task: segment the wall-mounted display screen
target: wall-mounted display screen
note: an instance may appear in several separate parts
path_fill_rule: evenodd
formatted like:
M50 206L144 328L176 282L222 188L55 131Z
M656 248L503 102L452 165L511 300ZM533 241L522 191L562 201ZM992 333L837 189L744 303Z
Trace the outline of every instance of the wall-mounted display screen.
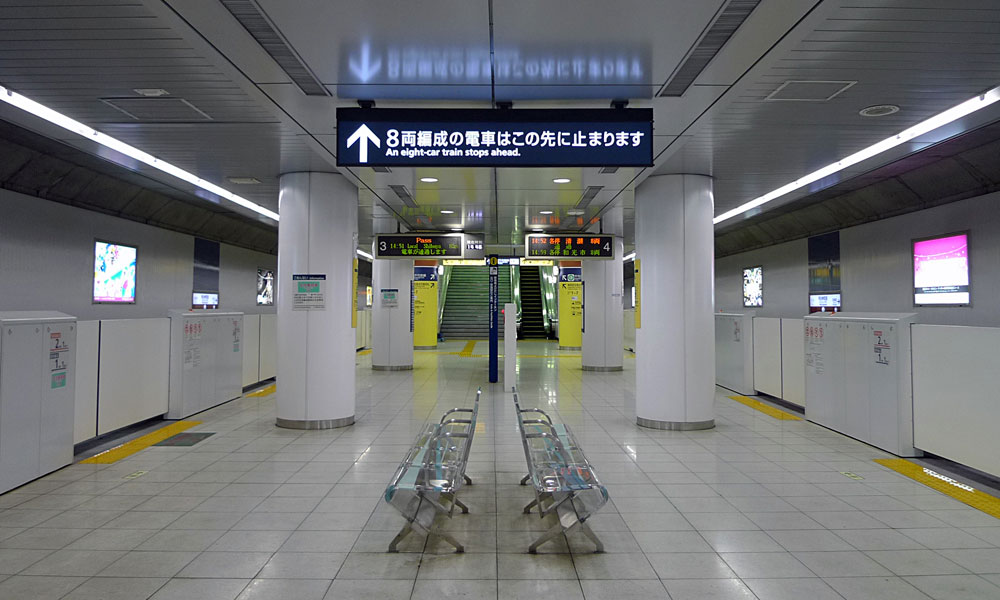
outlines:
M763 306L763 271L762 266L756 266L743 269L743 307L759 307Z
M96 303L136 303L136 282L137 248L130 246L101 241L95 241L95 254L93 300Z
M219 307L219 294L217 293L194 292L192 298L192 308L214 309Z
M928 239L913 241L913 261L914 305L969 305L971 301L970 286L968 244L968 233L961 233Z
M571 235L560 235L536 234L526 235L526 258L583 258L606 259L614 258L614 236L610 235L581 234Z
M274 277L273 270L269 269L258 268L257 275L257 306L270 306L274 304Z
M823 311L830 312L839 312L841 305L841 294L838 293L834 294L810 294L809 299L810 309L816 309L809 312L819 312Z

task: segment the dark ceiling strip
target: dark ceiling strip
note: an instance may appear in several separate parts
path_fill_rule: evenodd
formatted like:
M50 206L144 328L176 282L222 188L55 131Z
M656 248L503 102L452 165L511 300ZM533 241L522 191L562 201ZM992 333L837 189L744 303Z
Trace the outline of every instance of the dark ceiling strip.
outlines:
M223 5L288 75L293 82L308 96L331 96L328 91L303 62L252 0L219 0Z
M720 12L714 21L682 63L674 72L657 95L661 97L677 97L682 96L757 6L761 0L731 0Z

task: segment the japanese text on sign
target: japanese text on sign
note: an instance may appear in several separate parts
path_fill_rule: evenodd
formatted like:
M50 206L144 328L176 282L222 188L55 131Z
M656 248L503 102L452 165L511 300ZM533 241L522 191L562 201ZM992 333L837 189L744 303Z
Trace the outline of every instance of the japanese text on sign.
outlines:
M378 258L441 257L463 257L463 238L461 234L394 234L377 236L375 244L375 253Z
M528 236L526 253L527 257L594 258L605 259L614 257L614 243L613 236L605 235L593 235L553 236L532 234Z

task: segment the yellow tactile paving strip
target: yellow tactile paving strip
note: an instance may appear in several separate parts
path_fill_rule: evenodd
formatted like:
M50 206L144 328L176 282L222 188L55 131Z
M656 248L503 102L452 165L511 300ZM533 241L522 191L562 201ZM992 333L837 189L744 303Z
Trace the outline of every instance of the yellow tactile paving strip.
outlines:
M1000 499L990 495L910 461L903 459L874 459L875 462L981 511L1000 519Z
M368 355L372 353L372 349L366 349L358 352L357 354L360 356Z
M276 384L272 384L268 386L245 395L248 397L259 397L266 396L272 394L276 391Z
M462 351L459 353L459 356L468 357L472 356L472 352L476 344L476 341L470 339L466 344Z
M91 464L111 464L128 457L144 449L197 425L202 423L198 421L177 421L158 430L130 441L84 460L80 463Z
M790 420L799 421L803 419L795 415L778 409L764 403L742 395L736 395L734 396L729 396L729 398L774 418L781 420Z

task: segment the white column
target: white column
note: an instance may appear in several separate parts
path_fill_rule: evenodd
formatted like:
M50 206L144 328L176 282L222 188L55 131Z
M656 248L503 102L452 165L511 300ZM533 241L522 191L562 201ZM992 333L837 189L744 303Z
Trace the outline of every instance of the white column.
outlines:
M352 326L353 296L353 262L357 245L358 189L339 174L302 172L281 175L279 203L280 210L277 303L277 379L279 383L276 424L282 428L321 429L351 425L355 420L355 332ZM297 290L292 274L326 275L320 289L325 296L325 307L308 310L293 310L293 297Z
M413 368L413 333L411 329L411 285L413 278L413 260L374 259L373 264L372 351L372 368L376 370L409 370ZM398 290L395 307L387 306L383 301L383 290Z
M645 427L686 430L714 428L714 319L713 315L714 247L712 179L701 175L664 175L650 177L637 188L635 198L636 257L640 264L640 327L636 332L636 403L637 423Z
M583 297L582 369L590 371L621 371L623 367L624 352L623 335L623 268L621 259L623 255L623 214L621 206L616 206L603 216L603 233L615 235L613 260L582 260Z

